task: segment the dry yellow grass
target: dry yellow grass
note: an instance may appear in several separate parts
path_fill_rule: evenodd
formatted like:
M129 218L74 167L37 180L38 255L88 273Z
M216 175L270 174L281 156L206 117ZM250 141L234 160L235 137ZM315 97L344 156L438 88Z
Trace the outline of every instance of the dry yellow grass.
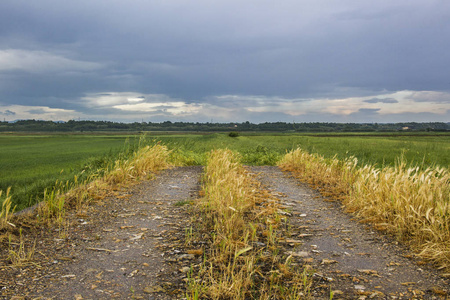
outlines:
M356 163L356 158L350 158L344 161L336 159L326 159L320 156L310 154L300 149L288 153L278 164L285 170L291 171L299 178L321 189L326 195L330 195L342 201L349 212L354 212L364 220L373 223L376 228L382 230L387 230L409 244L420 256L436 263L439 268L450 270L450 176L447 168L429 168L421 171L418 167L409 167L401 160L396 167L389 167L379 168L369 165L358 167Z
M101 199L122 187L138 181L138 179L151 177L153 173L161 170L170 167L169 158L170 151L163 145L157 144L151 147L145 146L140 148L134 152L130 159L126 160L117 160L113 168L109 170L99 170L102 176L94 174L88 179L82 182L78 182L77 177L72 183L66 182L56 182L52 190L44 190L44 200L38 207L37 212L37 216L40 222L51 223L55 221L60 224L64 223L65 210L71 207L79 209L86 204L92 199ZM8 193L0 214L0 228L5 227L8 223L11 216L11 212L10 201L11 197Z
M129 160L117 160L114 168L107 173L103 179L106 182L111 185L118 184L124 184L137 178L148 176L157 171L167 168L170 165L168 164L169 152L166 146L158 144L152 147L146 146L138 149Z
M35 253L36 240L28 247L25 246L25 242L22 233L22 229L20 229L19 234L19 238L18 242L13 242L13 236L9 235L8 255L8 259L11 263L10 267L22 267L29 264L33 264L33 257Z
M262 191L259 184L246 170L239 162L239 155L229 150L216 150L211 152L208 158L203 180L204 197L200 202L203 224L203 231L212 233L210 237L211 242L210 249L205 252L205 261L196 274L192 274L187 295L189 299L303 299L307 297L311 281L306 272L295 272L290 265L290 260L283 257L277 244L277 233L276 229L282 221L277 212L280 207L278 200L273 197L266 191Z
M0 213L0 230L7 227L8 226L16 226L9 222L9 221L14 210L13 208L11 211L11 203L10 188L8 188L6 192L6 196L2 204L1 210ZM0 197L2 196L2 192L0 189Z
M87 182L80 184L65 194L68 204L73 205L79 208L84 204L87 199L103 199L105 195L117 190L120 186L124 186L135 182L142 178L150 178L154 173L167 168L171 166L169 162L169 151L166 146L158 144L151 147L149 146L142 147L135 151L131 158L127 160L117 160L114 167L110 170L106 170L105 175L98 178L92 178Z

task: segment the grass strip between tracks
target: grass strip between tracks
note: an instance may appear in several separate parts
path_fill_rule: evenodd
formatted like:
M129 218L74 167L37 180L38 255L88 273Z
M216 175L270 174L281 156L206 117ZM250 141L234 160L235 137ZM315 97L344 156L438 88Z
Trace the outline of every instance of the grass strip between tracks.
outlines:
M194 221L197 226L193 239L207 240L203 264L191 267L187 295L188 299L303 299L308 297L310 286L312 282L308 269L304 269L292 263L290 257L285 255L278 242L282 235L282 229L286 222L280 211L280 202L267 191L261 189L258 182L254 178L239 162L238 154L229 150L214 150L209 155L203 178L203 197L198 205L201 212Z

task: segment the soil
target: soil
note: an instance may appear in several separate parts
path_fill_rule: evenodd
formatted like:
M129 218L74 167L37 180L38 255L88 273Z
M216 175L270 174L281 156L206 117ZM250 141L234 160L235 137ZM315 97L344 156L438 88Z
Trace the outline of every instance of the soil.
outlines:
M7 243L0 244L0 299L184 299L189 266L201 263L202 256L190 250L185 241L191 227L191 215L196 212L190 204L197 199L200 185L201 167L180 167L161 172L156 178L116 192L111 196L93 203L81 211L68 213L66 226L59 228L24 228L25 243L26 249L31 249L32 241L36 241L33 260L21 267L13 266L7 258L9 248ZM390 237L374 230L370 226L362 224L343 211L339 204L323 197L316 191L275 167L251 167L257 178L281 200L286 210L288 236L280 241L286 251L297 264L311 266L313 281L311 297L315 299L330 299L330 291L334 292L333 299L448 299L450 282L431 266L414 258L410 251Z

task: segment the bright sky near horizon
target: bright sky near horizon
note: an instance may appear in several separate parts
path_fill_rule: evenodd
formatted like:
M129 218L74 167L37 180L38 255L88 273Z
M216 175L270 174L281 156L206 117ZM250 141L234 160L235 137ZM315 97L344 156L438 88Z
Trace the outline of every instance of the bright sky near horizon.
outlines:
M139 121L240 122L249 121L255 123L280 121L289 122L450 122L450 0L379 0L375 1L343 0L284 0L280 1L258 0L239 1L207 0L85 0L71 1L49 0L1 0L0 6L0 120L32 119L57 120L81 119L129 122Z

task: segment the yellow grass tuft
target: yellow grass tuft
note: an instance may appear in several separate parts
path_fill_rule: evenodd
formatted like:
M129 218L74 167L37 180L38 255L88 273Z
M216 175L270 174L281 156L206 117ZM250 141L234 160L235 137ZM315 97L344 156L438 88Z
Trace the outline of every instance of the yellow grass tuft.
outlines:
M113 169L108 172L103 179L106 182L111 185L120 184L124 184L139 178L148 176L155 172L169 167L168 160L169 156L169 152L166 146L158 144L152 147L146 146L138 149L129 160L117 160Z
M14 244L13 239L11 234L9 237L9 250L8 259L10 262L12 267L22 267L29 264L33 264L32 260L35 252L36 241L27 249L25 242L22 235L22 229L20 229L19 234L19 242Z
M9 187L6 192L6 196L4 200L3 201L0 214L0 230L9 226L11 226L15 227L15 225L9 222L12 215L14 211L14 207L11 211L11 198L10 193L11 187ZM4 191L0 190L0 198L1 196L3 192Z

